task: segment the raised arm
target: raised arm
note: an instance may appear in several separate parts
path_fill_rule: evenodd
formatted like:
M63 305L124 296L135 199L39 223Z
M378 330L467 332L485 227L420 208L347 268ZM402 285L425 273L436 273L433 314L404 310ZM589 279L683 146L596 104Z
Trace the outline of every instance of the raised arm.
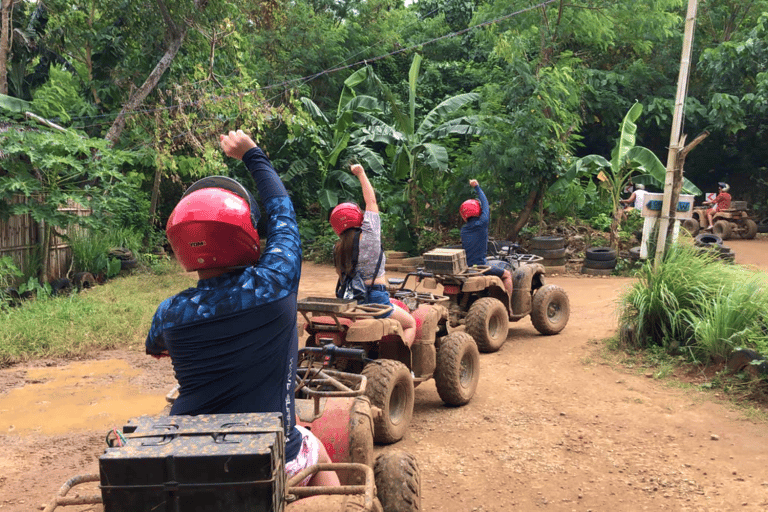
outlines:
M355 164L351 166L350 171L360 180L364 200L365 202L365 210L377 213L379 212L374 189L368 179L364 169L361 164Z
M477 180L472 179L474 180L470 180L470 184L474 189L478 197L481 207L481 213L480 218L486 222L488 222L490 218L490 214L489 205L488 201L484 193Z

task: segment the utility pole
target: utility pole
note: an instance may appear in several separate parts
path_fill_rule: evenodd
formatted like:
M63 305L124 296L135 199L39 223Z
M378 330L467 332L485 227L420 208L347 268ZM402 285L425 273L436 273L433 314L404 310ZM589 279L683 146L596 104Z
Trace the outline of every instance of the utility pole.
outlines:
M681 59L673 117L666 171L664 191L654 263L654 268L658 268L666 248L667 234L670 223L670 217L674 220L676 208L677 198L672 206L673 192L676 181L682 182L682 168L676 164L685 139L682 133L682 123L684 115L684 106L687 90L690 67L691 49L693 40L698 0L689 0L686 17ZM680 176L675 176L677 168Z

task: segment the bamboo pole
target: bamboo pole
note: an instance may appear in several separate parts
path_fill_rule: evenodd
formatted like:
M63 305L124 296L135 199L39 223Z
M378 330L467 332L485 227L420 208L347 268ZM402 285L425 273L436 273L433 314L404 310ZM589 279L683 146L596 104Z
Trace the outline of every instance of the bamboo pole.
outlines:
M666 248L666 243L670 217L674 220L676 208L671 206L678 158L682 145L682 123L684 115L684 106L687 90L690 67L691 50L693 40L698 0L689 0L687 10L683 43L675 104L667 163L664 191L654 263L656 269L660 263Z

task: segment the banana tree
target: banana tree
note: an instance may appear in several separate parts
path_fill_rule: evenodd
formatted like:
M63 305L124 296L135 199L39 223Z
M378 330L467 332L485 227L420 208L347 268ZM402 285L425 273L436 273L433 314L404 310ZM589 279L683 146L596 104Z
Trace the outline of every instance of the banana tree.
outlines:
M380 89L388 106L387 112L389 119L384 118L384 112L358 112L362 127L355 135L357 144L385 144L390 163L391 176L397 180L408 181L409 185L405 190L406 198L410 206L415 225L419 225L419 211L417 194L420 190L431 200L433 192L438 190L438 177L448 170L449 160L448 151L441 141L453 136L474 136L482 133L479 124L480 116L454 116L466 106L480 99L477 93L464 93L447 98L426 114L419 122L416 115L417 82L422 56L416 53L409 71L408 90L408 111L404 110L390 89L376 77L369 67L358 70L360 82L366 73Z
M355 86L365 80L365 73L357 71L345 80L336 111L332 117L325 114L311 99L303 97L300 101L315 123L303 134L311 139L312 154L306 158L293 161L288 171L287 179L307 174L312 167L317 166L318 180L316 192L322 209L327 212L339 202L339 194L342 189L353 190L359 189L359 184L355 178L345 170L339 170L339 162L354 160L364 165L367 169L379 174L385 171L382 157L361 142L354 134L359 133L359 126L355 121L355 114L362 112L379 112L382 106L378 99L365 95L357 95L354 90Z
M629 110L621 123L619 137L612 151L610 161L599 155L589 155L576 160L565 174L558 179L549 190L550 193L557 193L574 180L586 176L595 176L609 193L612 203L612 212L613 218L610 230L610 243L613 248L617 248L618 228L622 213L620 195L631 177L634 182L652 185L660 188L664 187L666 168L655 154L647 148L635 145L637 128L635 122L642 112L643 106L636 102ZM686 194L701 195L701 190L684 177L682 189Z

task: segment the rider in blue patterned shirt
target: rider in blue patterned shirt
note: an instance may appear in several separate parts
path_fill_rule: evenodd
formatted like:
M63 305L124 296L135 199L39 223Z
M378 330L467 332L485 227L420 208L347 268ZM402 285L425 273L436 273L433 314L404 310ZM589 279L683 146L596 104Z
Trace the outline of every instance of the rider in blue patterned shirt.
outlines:
M167 235L177 258L186 271L198 271L198 285L163 301L154 316L146 342L146 352L155 356L170 355L179 386L179 395L171 409L171 415L186 415L257 412L282 412L286 434L286 467L290 477L303 468L318 462L331 462L323 446L308 430L296 425L294 391L298 346L296 301L301 270L301 243L293 205L283 184L266 156L250 137L239 131L220 136L220 144L226 155L243 160L253 177L268 217L266 248L261 256L257 229L258 205L248 191L236 181L225 177L204 178L187 190L168 220ZM319 472L308 482L313 485L339 485L335 472Z

